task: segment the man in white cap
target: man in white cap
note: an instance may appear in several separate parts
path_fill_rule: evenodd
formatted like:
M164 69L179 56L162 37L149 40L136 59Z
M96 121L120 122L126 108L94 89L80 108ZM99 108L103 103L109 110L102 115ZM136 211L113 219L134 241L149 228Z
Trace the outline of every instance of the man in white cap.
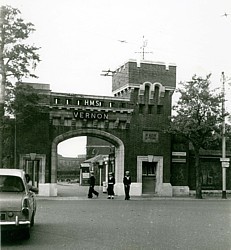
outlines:
M114 189L115 179L112 172L109 173L108 184L108 199L114 199Z
M123 179L124 186L125 192L125 200L129 200L130 198L129 192L130 192L131 179L129 171L127 171L126 170L125 175Z

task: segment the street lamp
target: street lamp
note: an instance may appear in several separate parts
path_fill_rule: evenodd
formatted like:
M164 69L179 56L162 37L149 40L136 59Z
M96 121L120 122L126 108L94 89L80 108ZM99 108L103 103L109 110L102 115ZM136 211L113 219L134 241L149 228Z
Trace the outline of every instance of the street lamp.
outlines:
M230 159L228 158L226 158L226 141L225 130L226 132L225 125L225 83L226 81L225 76L223 71L222 74L222 120L223 118L222 123L222 158L220 158L222 169L222 199L227 199L226 192L226 168L230 167L229 166L229 163Z

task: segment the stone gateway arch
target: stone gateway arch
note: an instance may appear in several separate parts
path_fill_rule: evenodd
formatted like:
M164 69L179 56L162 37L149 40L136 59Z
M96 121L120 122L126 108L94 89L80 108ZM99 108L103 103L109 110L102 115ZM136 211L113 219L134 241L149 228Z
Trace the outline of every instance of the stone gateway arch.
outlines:
M57 145L61 142L68 139L78 136L91 136L99 138L105 140L109 142L115 146L115 177L116 181L115 190L116 194L122 194L123 192L123 186L122 181L124 170L124 145L122 141L118 138L111 134L101 130L93 129L83 129L85 128L81 129L70 131L58 136L54 139L52 144L51 159L51 183L56 183L57 181Z

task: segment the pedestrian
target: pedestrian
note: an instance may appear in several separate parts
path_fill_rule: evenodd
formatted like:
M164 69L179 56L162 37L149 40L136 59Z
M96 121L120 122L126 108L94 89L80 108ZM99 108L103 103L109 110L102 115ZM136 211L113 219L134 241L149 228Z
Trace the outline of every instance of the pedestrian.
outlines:
M92 198L93 196L93 194L97 196L98 198L99 194L98 192L94 190L95 182L95 178L93 170L92 172L91 170L90 175L91 175L89 179L89 187L88 198Z
M130 192L131 179L129 171L127 171L126 170L125 175L123 179L125 194L125 200L129 200L130 198L129 192Z
M107 188L108 194L108 199L114 199L114 189L115 179L112 172L109 173L108 182L108 190Z
M30 175L26 173L25 176L28 188L29 188L29 190L37 194L38 194L38 188L36 188L36 187L32 185Z

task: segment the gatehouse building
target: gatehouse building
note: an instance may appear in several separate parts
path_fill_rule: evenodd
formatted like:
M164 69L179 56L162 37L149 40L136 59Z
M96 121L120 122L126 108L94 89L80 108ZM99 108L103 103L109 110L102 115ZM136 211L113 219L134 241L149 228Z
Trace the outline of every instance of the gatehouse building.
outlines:
M41 96L39 104L43 110L39 122L33 125L29 131L16 131L23 136L18 135L17 149L19 160L19 167L33 174L37 181L39 188L39 195L48 196L57 196L57 168L58 154L57 150L58 144L73 137L84 136L94 138L108 142L113 148L113 168L116 182L114 191L118 195L124 195L123 178L125 170L129 170L132 177L131 195L141 195L145 193L154 194L158 196L170 196L182 194L189 194L188 177L188 147L174 147L171 135L165 132L171 115L172 95L176 86L176 65L172 64L167 65L159 62L129 60L123 65L114 71L112 77L112 90L113 96L100 96L69 93L63 93L53 92L48 84L30 84Z

